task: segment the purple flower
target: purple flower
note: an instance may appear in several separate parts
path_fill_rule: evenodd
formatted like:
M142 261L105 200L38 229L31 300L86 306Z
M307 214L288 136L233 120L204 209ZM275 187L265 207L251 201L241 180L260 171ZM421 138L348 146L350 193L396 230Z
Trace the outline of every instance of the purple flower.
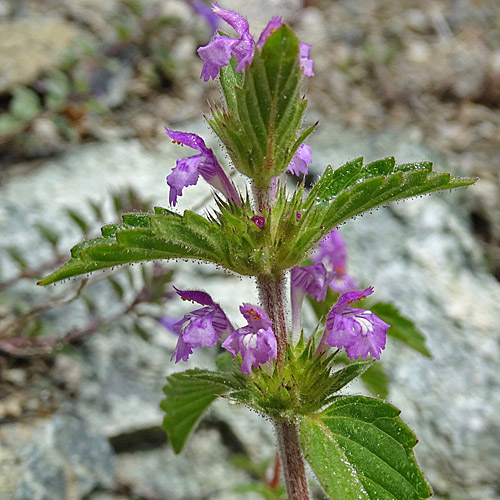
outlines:
M291 269L291 298L292 320L292 332L298 332L301 327L301 309L304 297L307 294L319 301L324 301L325 299L328 286L328 278L326 268L322 263L308 266L298 266Z
M263 229L265 225L266 221L266 218L262 216L255 216L251 218L252 222L260 229Z
M313 66L314 64L313 60L310 57L311 45L301 42L299 44L299 63L304 75L310 77L314 76Z
M219 25L219 19L208 5L201 0L189 0L189 3L195 12L206 20L210 26L213 34L218 29Z
M213 41L206 46L200 47L197 51L199 55L205 62L202 68L201 77L206 83L210 78L215 79L219 72L219 68L227 65L231 57L234 47L238 44L238 40L221 36L222 35L216 35Z
M297 148L297 149L287 169L290 172L294 175L307 174L308 170L307 164L310 164L312 160L312 151L311 147L303 143Z
M175 358L176 363L182 360L187 362L189 357L193 352L193 348L204 347L213 347L220 338L224 340L233 329L231 324L218 304L213 301L209 294L199 291L185 291L176 289L177 294L184 300L188 300L196 302L204 307L193 311L185 315L182 319L171 325L172 330L179 335L179 339L171 359Z
M314 264L322 263L325 267L328 274L328 279L329 285L335 292L344 292L359 287L355 280L346 273L346 268L347 256L346 245L338 230L334 228L317 246L317 252L311 257Z
M236 12L219 8L218 3L213 3L213 9L214 14L228 23L236 32L241 37L237 38L230 38L216 35L213 41L207 45L199 48L197 52L205 63L202 69L201 77L206 81L213 79L218 75L219 68L227 65L233 53L238 63L236 69L238 72L244 69L246 63L251 63L253 59L255 41L249 31L249 25L245 18Z
M370 311L351 307L352 304L373 293L373 288L369 287L361 291L352 291L342 294L327 316L325 332L318 348L318 353L324 352L327 343L331 346L344 349L349 359L365 358L369 355L380 360L380 353L386 344L386 333L390 326Z
M283 25L282 18L277 16L272 18L262 32L258 40L257 45L258 48L261 52L267 39L278 29Z
M199 48L197 52L204 62L201 74L201 78L205 81L216 78L220 68L228 64L233 54L237 62L236 71L243 71L246 64L251 64L254 56L255 45L261 51L268 37L283 25L281 17L273 17L261 34L256 45L254 39L250 33L248 23L244 17L234 11L222 9L215 2L212 7L215 15L227 22L238 34L240 38L232 38L216 35L213 41L207 45ZM300 66L305 76L313 76L313 61L309 57L311 46L303 43L299 43L299 60Z
M167 134L175 143L188 146L199 151L201 153L187 158L177 159L176 166L167 177L167 183L170 187L169 200L170 204L175 206L177 202L177 198L182 195L183 188L197 183L200 175L210 184L224 194L227 199L241 206L241 200L234 186L224 172L211 149L207 148L202 138L194 134L171 130L165 127Z
M226 349L234 356L241 353L242 359L241 372L250 375L253 367L266 363L272 359L276 359L277 355L277 345L271 322L263 310L258 307L246 303L239 307L241 312L247 320L247 325L232 332L223 343L222 347Z

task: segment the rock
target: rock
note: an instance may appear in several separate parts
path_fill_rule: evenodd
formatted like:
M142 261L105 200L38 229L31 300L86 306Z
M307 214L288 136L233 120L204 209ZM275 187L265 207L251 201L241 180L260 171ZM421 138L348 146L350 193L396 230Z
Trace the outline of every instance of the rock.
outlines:
M16 85L30 85L42 71L56 66L64 52L70 45L78 33L75 27L61 19L53 18L29 17L10 22L4 22L0 24L0 68L0 94L12 89Z
M236 497L234 490L236 486L248 482L248 477L228 462L229 454L221 439L220 434L215 430L202 429L196 433L195 439L191 440L180 455L175 455L171 448L165 447L142 452L138 461L137 453L123 453L118 456L116 469L118 482L127 486L139 497L161 500L167 498L171 500L195 499L232 500ZM246 500L256 500L262 497L255 495L238 495L237 497Z
M0 500L52 500L56 499L79 500L95 489L112 485L112 473L113 455L108 442L103 436L90 429L82 420L68 415L57 415L46 421L40 420L30 424L23 423L0 426L0 469L2 473L2 481L0 485Z

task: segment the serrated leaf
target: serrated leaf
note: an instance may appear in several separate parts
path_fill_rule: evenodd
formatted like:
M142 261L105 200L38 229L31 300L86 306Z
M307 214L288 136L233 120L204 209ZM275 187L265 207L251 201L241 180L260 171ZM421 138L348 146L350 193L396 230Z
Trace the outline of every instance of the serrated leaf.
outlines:
M416 328L413 322L401 315L399 311L394 305L385 303L377 303L369 307L371 311L391 326L387 333L398 340L427 357L431 357L431 354L425 344L425 338L421 332Z
M432 174L432 165L429 161L412 164L396 165L391 158L376 161L364 166L360 157L335 170L328 167L306 199L298 209L302 216L299 223L292 230L282 229L288 241L277 251L277 261L281 264L283 269L297 265L306 258L317 242L330 231L348 219L390 202L438 191L468 186L477 181L472 178L453 177L449 174Z
M413 448L417 441L414 434L399 417L400 411L392 405L379 400L362 396L338 397L324 412L304 418L301 425L301 443L305 456L326 492L332 499L353 500L417 500L429 498L431 490L417 464L413 452Z
M123 223L106 226L102 229L103 237L83 242L72 248L71 259L50 275L40 281L39 285L46 285L70 277L88 273L96 270L110 268L118 265L159 259L180 258L189 258L211 262L224 262L224 258L218 252L220 236L220 227L195 214L182 217L178 215L155 215L148 213L133 213L123 215Z
M225 394L235 387L239 386L235 380L231 379L231 375L205 370L189 370L181 373L177 373L167 377L167 383L163 389L166 397L159 405L166 414L162 425L176 454L181 452L189 436L193 432L199 421L212 402L218 397Z

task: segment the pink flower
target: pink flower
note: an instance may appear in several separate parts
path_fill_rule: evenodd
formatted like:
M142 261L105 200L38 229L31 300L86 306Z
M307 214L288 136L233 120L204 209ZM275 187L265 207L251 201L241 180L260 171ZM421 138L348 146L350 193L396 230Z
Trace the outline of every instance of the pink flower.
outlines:
M263 310L256 306L246 303L240 307L240 310L247 320L247 325L232 332L221 346L226 349L234 356L241 353L242 359L241 372L250 375L253 367L266 363L272 359L277 359L277 342L272 327L271 322Z
M228 64L233 54L237 62L236 71L243 71L246 65L252 63L254 54L255 46L261 51L266 41L273 32L280 28L283 24L281 17L273 17L261 34L256 45L254 38L250 35L248 21L241 15L233 11L220 8L218 4L214 3L212 9L215 15L227 22L238 34L240 38L232 38L216 35L213 41L207 45L199 48L197 52L204 62L201 74L201 78L205 81L216 78L220 68ZM313 67L313 60L309 57L311 46L300 41L299 46L299 64L305 76L314 76Z
M234 186L229 179L218 162L211 148L207 148L202 138L195 134L181 132L172 130L165 128L166 132L175 143L188 146L199 151L201 153L187 158L177 159L176 166L167 177L167 183L170 188L169 198L170 204L175 206L177 202L177 198L182 195L182 191L185 187L197 184L200 175L210 184L224 194L227 199L241 206L241 200Z
M386 333L390 326L370 311L351 307L352 304L373 293L373 288L369 287L361 291L352 291L342 294L327 316L325 332L318 348L319 353L324 350L325 342L331 346L345 349L348 358L355 359L361 357L365 360L368 355L380 360L380 353L386 344Z

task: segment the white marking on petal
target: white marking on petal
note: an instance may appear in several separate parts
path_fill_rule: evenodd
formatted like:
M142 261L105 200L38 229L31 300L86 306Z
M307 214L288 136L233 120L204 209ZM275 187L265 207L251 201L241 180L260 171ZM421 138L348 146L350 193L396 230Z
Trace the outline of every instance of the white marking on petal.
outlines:
M361 335L366 336L368 332L369 333L373 333L373 326L371 322L365 318L357 316L353 318L360 324L361 328Z
M245 348L250 349L255 349L257 345L257 334L249 334L245 335L242 341Z

